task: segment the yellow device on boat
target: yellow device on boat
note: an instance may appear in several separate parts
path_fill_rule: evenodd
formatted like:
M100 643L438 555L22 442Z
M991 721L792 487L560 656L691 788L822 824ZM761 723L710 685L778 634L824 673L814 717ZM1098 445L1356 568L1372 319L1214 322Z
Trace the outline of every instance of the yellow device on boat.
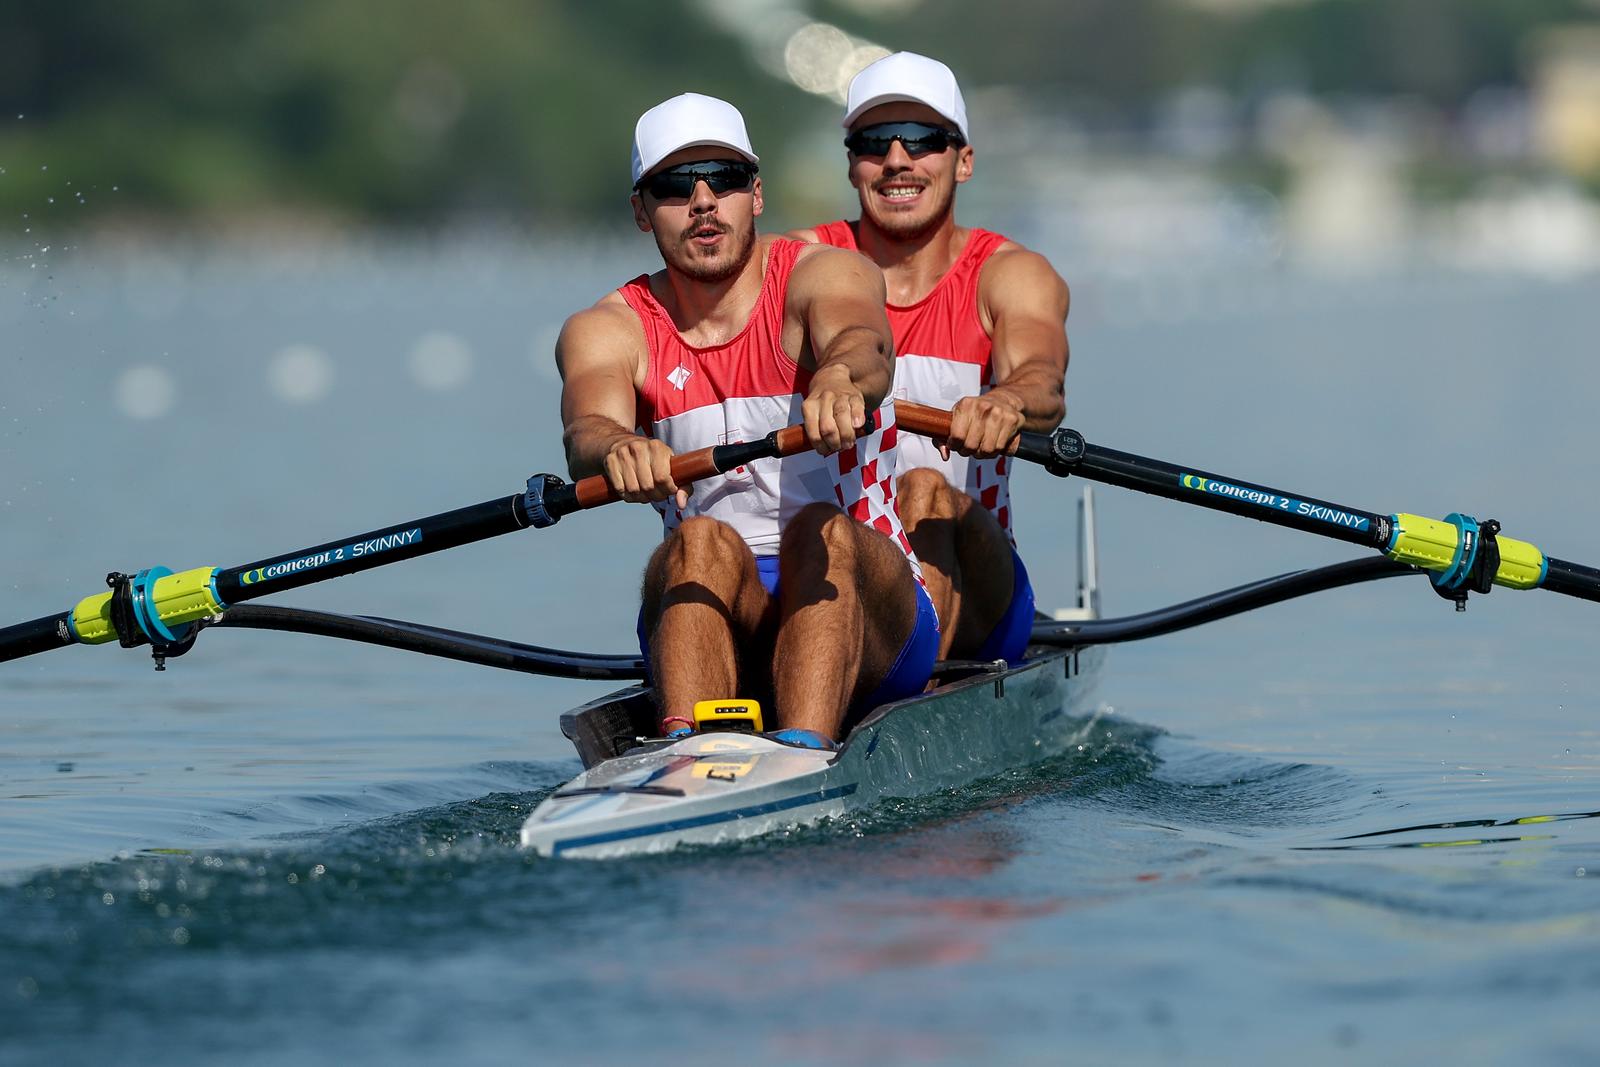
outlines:
M700 700L694 705L693 713L696 729L701 732L732 731L759 733L763 731L763 721L759 701L745 699Z

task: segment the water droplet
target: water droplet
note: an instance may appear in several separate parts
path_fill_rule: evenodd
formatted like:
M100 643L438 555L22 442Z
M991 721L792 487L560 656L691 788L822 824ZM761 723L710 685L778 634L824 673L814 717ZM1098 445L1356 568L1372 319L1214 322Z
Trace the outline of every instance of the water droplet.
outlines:
M40 169L42 173L43 172L48 171L48 165L41 165Z

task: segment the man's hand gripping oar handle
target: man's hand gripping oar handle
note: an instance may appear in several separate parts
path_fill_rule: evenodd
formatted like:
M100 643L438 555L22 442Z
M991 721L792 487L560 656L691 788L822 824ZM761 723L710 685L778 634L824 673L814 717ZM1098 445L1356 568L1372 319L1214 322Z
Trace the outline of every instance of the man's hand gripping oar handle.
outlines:
M756 442L741 442L707 448L672 457L670 468L673 481L680 486L691 484L763 458L788 456L809 450L804 427L798 424L774 432ZM586 510L619 501L620 497L603 476L596 475L569 484L552 475L537 475L529 481L528 510L531 524L539 528L553 524L563 516L577 510ZM870 423L861 433L872 432Z
M0 662L75 644L99 644L117 640L126 646L150 643L159 667L166 656L181 655L192 642L197 621L220 614L230 605L350 573L374 568L527 528L549 526L564 515L619 500L601 475L569 484L552 475L534 475L525 492L228 569L201 567L175 574L158 566L130 575L108 575L111 591L84 598L73 609L0 629ZM760 440L711 447L674 457L671 467L674 481L682 487L763 458L788 456L809 450L803 425L777 430Z
M1020 433L1013 445L1012 454L1045 467L1057 476L1065 477L1072 473L1082 458L1083 441L1073 430L1049 435L1026 432ZM948 441L952 412L898 399L895 403L896 425L901 429L942 442Z
M1090 444L1077 431L1062 427L1049 434L1019 433L1014 454L1043 466L1058 476L1072 475L1369 547L1396 561L1429 570L1436 591L1463 607L1468 592L1487 593L1493 585L1519 589L1541 588L1600 603L1600 569L1548 557L1532 543L1499 536L1499 522L1455 514L1442 521L1405 513L1380 515ZM897 400L896 423L903 430L936 439L949 437L950 412Z

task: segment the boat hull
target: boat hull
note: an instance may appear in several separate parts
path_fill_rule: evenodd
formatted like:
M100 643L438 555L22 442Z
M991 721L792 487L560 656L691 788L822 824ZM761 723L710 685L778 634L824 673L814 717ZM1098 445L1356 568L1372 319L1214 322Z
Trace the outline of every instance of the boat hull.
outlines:
M714 844L752 837L867 808L881 800L941 792L1057 755L1080 740L1083 714L1089 710L1103 649L1039 649L1021 666L996 671L978 668L927 693L876 709L851 731L840 750L828 753L785 745L764 736L729 733L698 734L674 743L644 743L627 751L632 731L649 732L648 691L629 689L571 714L562 723L590 767L537 806L521 830L521 845L549 857L604 858L664 851L686 844Z

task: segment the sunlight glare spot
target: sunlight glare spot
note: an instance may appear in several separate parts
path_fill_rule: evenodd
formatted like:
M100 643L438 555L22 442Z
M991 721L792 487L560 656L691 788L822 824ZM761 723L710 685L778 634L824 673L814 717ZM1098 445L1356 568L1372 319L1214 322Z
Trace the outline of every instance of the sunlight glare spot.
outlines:
M310 404L324 399L331 390L334 375L332 362L325 352L310 345L298 344L284 348L272 357L268 366L268 384L274 394L284 401L295 404Z
M418 339L410 354L410 368L413 378L424 388L434 391L447 391L462 387L471 376L473 356L465 341L452 333L435 330Z
M116 406L125 415L133 419L148 420L161 418L170 413L176 398L176 387L171 375L164 369L151 365L139 365L127 369L117 380L114 393Z
M789 37L784 50L785 69L789 78L796 86L810 93L835 98L841 101L848 84L848 75L841 82L841 75L857 46L856 42L838 27L823 22L811 22L798 29Z

